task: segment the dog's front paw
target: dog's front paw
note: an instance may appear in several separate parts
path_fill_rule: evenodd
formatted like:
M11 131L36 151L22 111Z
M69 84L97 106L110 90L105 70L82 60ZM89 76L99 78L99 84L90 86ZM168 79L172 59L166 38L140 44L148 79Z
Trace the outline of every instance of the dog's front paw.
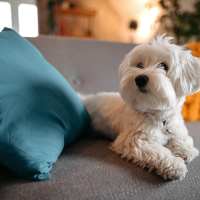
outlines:
M192 148L186 152L185 153L182 157L185 161L187 163L191 162L191 161L199 155L199 153L198 149L197 149L193 147L194 148Z
M162 175L164 179L168 180L172 180L177 179L182 180L184 179L186 175L188 170L187 171L187 166L185 164L184 160L181 158L178 157L174 159L173 163L172 163L167 167L163 170L163 174L160 175Z

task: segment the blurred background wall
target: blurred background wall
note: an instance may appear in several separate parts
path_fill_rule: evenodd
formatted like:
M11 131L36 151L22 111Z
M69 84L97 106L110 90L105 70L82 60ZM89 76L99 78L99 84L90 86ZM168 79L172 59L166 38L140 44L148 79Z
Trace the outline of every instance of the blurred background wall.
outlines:
M39 11L45 10L45 4L49 4L49 9L53 3L56 8L56 3L60 10L57 13L61 19L61 8L66 9L70 7L74 7L74 9L78 9L84 13L85 11L85 16L80 14L75 15L68 13L63 14L63 21L65 21L65 24L72 27L74 26L74 36L78 32L86 33L85 35L91 36L97 39L114 41L129 42L139 42L147 39L153 35L157 31L158 27L157 18L160 14L160 9L158 6L157 1L139 0L83 0L63 1L63 3L58 6L58 2L45 0L43 1L38 1ZM48 29L48 27L44 25L44 20L48 21L47 12L43 12L40 21L40 27L41 33L47 34L51 32L52 30L56 32L62 32L55 26L51 27L54 29ZM54 12L54 19L52 18L54 25L63 22L55 22L56 15ZM67 34L67 31L63 31L63 35Z
M27 36L34 37L40 34L56 35L63 36L114 41L132 43L138 43L147 41L156 35L166 32L170 35L174 36L179 43L184 43L193 40L200 40L200 0L0 0L0 30L5 26L12 27L22 35Z
M70 35L80 37L91 37L96 39L105 40L125 42L133 42L138 43L146 41L150 39L157 34L160 34L166 32L176 38L178 42L185 42L189 40L199 39L198 35L200 24L199 20L200 10L200 0L62 0L58 1L52 0L45 0L43 1L38 1L39 13L41 13L40 22L40 32L45 34L52 33L62 35ZM45 26L45 18L49 23L49 27ZM45 7L49 8L45 15ZM69 10L74 11L74 13Z

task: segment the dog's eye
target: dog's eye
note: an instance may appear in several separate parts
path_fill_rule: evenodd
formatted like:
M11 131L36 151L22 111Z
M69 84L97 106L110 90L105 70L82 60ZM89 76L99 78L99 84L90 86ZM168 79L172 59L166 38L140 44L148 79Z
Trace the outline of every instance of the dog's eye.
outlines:
M166 71L168 71L169 68L167 64L163 62L162 61L159 65L158 63L158 67Z
M139 68L144 68L143 62L142 64L141 62L137 64L136 67Z

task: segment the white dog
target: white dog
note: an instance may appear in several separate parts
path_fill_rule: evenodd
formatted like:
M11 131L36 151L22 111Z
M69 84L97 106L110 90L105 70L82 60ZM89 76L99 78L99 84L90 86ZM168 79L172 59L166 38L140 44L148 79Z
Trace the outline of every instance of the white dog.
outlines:
M187 171L187 167L185 163L192 161L199 153L197 149L193 146L193 140L189 135L181 114L181 109L186 95L196 92L200 87L200 61L196 58L192 56L190 52L181 47L171 43L171 38L160 36L149 43L136 46L125 58L119 68L120 86L120 93L101 93L84 97L85 104L91 116L93 127L97 130L106 133L114 133L118 134L116 139L112 144L112 150L142 167L154 171L165 179L183 179L186 175Z

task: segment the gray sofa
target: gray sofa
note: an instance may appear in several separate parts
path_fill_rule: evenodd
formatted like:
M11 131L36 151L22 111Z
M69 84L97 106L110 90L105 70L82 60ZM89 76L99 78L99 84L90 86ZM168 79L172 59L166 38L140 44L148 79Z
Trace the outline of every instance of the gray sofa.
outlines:
M66 148L57 162L52 172L52 177L49 181L41 182L32 182L15 178L4 168L0 167L0 200L91 200L95 199L100 200L110 200L114 199L119 200L186 200L200 200L200 159L198 158L189 165L189 172L186 178L182 182L178 181L164 181L159 177L154 174L151 174L135 166L134 164L126 162L109 150L109 142L100 138L87 137ZM123 57L134 45L128 45L105 42L87 41L69 39L46 37L42 36L36 39L30 39L41 51L48 60L57 67L60 72L69 80L75 89L83 93L91 93L101 91L112 91L118 89L117 74L118 66ZM191 123L187 125L191 134L195 139L195 144L200 150L200 123Z

